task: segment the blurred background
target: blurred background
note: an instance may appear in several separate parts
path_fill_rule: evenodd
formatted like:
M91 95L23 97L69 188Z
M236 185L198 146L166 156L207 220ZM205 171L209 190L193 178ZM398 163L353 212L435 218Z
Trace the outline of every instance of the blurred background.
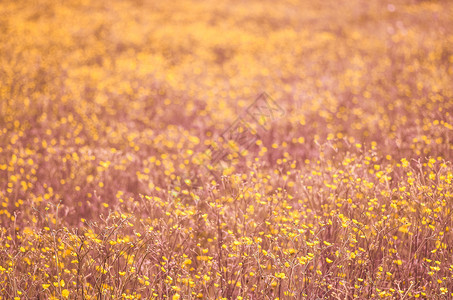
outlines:
M3 1L0 5L0 158L1 190L9 188L6 177L24 170L31 178L30 188L37 195L47 194L72 199L93 195L93 185L100 195L110 189L110 197L119 189L136 194L147 191L156 184L167 185L167 178L199 177L193 158L232 123L261 92L267 92L287 113L261 135L261 148L270 149L262 163L271 166L286 153L296 160L326 158L372 148L394 163L402 158L437 157L452 158L453 6L450 1L246 1L44 1ZM258 148L249 149L253 156L264 152ZM23 166L14 164L21 156Z

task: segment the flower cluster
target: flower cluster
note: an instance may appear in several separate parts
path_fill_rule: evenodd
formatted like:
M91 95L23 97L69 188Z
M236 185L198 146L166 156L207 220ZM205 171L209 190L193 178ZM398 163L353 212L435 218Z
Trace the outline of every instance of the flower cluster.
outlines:
M99 299L253 299L414 298L435 299L453 297L453 183L453 85L453 7L444 2L399 0L392 3L360 0L338 6L338 2L260 1L235 2L221 1L101 1L83 0L26 2L21 0L0 3L0 299ZM262 108L255 99L265 90L279 118L260 118Z

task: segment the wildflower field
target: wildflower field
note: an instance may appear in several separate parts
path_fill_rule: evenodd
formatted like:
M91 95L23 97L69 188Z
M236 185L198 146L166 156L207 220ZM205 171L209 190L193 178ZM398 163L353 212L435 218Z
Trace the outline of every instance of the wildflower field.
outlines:
M377 0L324 1L270 0L167 1L21 0L0 2L0 299L435 299L453 299L453 1Z

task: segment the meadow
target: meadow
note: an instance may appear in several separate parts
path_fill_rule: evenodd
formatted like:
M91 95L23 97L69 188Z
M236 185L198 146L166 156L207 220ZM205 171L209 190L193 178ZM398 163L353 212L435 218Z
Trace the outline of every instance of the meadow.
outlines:
M449 299L453 298L453 84L453 1L402 0L300 1L183 0L169 1L20 0L0 2L0 299Z

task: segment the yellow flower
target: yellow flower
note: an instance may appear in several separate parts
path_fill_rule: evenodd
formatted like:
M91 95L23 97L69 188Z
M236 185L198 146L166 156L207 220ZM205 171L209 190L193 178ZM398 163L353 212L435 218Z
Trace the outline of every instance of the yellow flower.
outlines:
M184 265L188 265L192 264L192 263L191 259L186 259L183 264Z
M331 263L334 262L330 259L326 257L326 261L327 263Z
M405 168L408 167L409 163L404 157L403 159L401 159L402 166Z
M62 292L62 296L65 298L68 298L69 294L69 291L66 289L65 288Z

